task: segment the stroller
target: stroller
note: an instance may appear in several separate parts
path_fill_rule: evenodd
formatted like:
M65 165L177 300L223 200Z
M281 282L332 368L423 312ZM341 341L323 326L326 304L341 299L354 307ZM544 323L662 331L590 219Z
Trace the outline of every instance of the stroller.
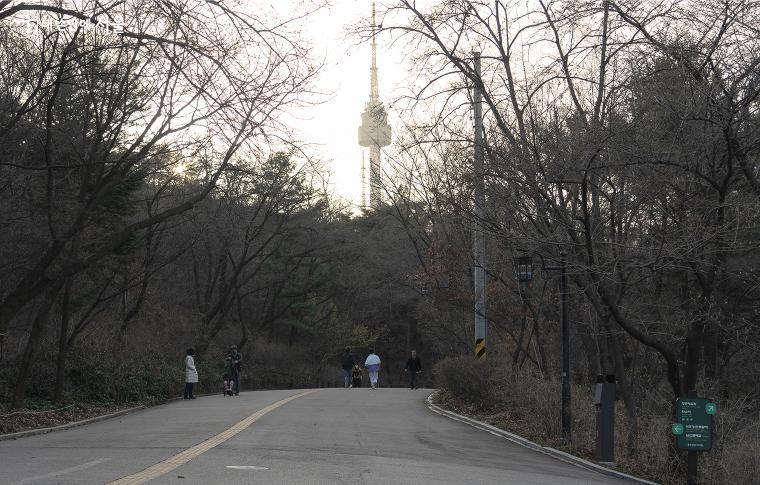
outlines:
M357 363L352 370L352 383L351 387L354 388L361 388L362 384L362 373L361 369Z
M233 390L234 382L231 377L232 373L232 359L228 356L225 360L224 370L223 377L223 396L234 396L234 388Z
M229 375L225 374L223 377L223 396L233 396L234 392L233 391L233 386L234 382L230 377Z

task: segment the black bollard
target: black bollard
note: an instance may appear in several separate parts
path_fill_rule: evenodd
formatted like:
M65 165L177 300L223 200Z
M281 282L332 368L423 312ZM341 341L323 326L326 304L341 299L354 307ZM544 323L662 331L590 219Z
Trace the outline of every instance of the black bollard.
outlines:
M614 375L600 376L597 377L594 400L596 407L596 438L595 459L600 462L607 463L614 463L614 429L615 413L614 409L616 385Z

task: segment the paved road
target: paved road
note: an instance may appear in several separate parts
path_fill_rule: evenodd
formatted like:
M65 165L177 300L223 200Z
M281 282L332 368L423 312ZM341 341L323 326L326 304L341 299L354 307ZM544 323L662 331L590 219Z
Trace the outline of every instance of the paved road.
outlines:
M243 393L237 398L210 396L191 401L179 401L79 428L0 443L0 484L103 484L148 470L142 477L154 477L149 483L183 484L564 484L623 483L526 449L495 436L428 411L424 401L430 391L399 389L323 389L285 402L281 400L298 395L304 391L264 391ZM130 483L141 483L138 476Z

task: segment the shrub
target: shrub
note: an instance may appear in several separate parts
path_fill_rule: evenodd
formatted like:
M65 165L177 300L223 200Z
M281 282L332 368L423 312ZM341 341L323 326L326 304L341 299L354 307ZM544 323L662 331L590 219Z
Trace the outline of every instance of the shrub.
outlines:
M506 361L495 359L476 361L468 356L442 360L436 367L438 386L457 401L452 403L475 411L480 419L546 445L559 447L561 435L561 383L556 380L548 380L531 370L517 371ZM682 477L675 462L679 456L683 459L686 453L675 454L672 449L673 438L670 432L671 406L668 396L657 389L640 390L636 447L630 451L626 445L630 427L622 400L617 402L615 419L616 461L620 469L665 483L680 483ZM760 472L760 420L746 399L735 401L718 401L719 411L715 418L714 444L711 452L701 455L700 478L704 483L755 483ZM592 458L595 444L596 412L592 398L594 389L589 385L572 384L572 435L574 452L586 458ZM703 395L716 395L718 391L705 389Z
M76 400L89 402L108 401L119 403L132 402L154 402L178 395L182 388L182 368L176 362L170 361L166 355L157 351L144 350L139 356L129 353L116 356L113 350L91 346L79 346L72 350L67 367L67 385L72 395Z
M495 381L494 367L486 362L469 356L461 356L442 360L436 365L434 371L438 387L447 390L450 394L459 399L482 408L486 409L496 404L493 392Z

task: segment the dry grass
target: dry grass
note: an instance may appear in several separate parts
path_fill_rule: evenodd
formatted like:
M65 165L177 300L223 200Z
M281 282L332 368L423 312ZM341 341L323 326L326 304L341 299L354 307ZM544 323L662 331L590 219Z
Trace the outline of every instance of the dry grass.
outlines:
M14 411L6 411L0 414L0 434L5 434L34 429L46 428L74 422L94 417L113 413L134 406L127 404L83 404L79 403L55 408L45 409L34 408L30 409L22 409Z
M572 405L573 448L561 448L560 382L543 379L529 372L515 373L510 366L497 366L492 363L477 363L468 357L443 361L437 368L439 386L444 392L439 394L440 405L476 418L544 445L562 449L587 459L593 459L596 423L591 387L574 385ZM626 445L630 426L621 400L616 405L616 469L644 478L668 484L683 483L684 477L678 467L678 455L671 448L673 441L670 431L669 402L653 392L651 396L641 396L642 407L638 410L638 431L634 449L629 451ZM760 475L760 419L752 413L745 400L730 402L719 402L719 412L715 418L715 443L712 451L701 454L700 469L700 484L756 484ZM474 394L464 392L479 386L486 388Z

